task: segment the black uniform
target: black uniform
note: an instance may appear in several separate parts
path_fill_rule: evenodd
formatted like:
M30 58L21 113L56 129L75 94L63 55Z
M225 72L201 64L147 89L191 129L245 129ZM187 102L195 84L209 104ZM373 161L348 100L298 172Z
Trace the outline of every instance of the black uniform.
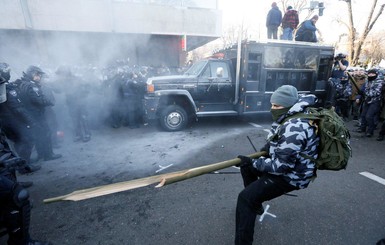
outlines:
M30 115L33 120L33 124L32 128L34 136L36 150L38 154L38 158L42 158L45 160L50 160L58 157L54 154L52 149L51 132L45 116L45 107L53 105L51 101L46 98L42 92L40 83L30 80L26 75L21 79L20 88L21 98L24 103L26 108Z
M74 138L75 141L81 140L85 143L91 139L91 132L89 127L87 105L86 100L88 96L89 91L86 85L79 79L74 76L70 76L66 78L67 87L66 94L66 104L67 104L70 116L73 122ZM76 81L79 84L75 84Z
M123 112L124 97L121 84L124 82L124 77L120 74L118 74L113 77L105 81L105 94L108 113L108 120L110 125L114 128L118 128L122 125L124 110Z
M0 215L1 225L6 227L9 236L8 241L9 245L46 245L51 244L31 240L29 233L30 217L31 206L30 204L28 191L21 186L17 181L14 169L25 164L25 161L18 157L11 151L4 135L0 131Z
M33 146L33 140L32 127L34 126L33 119L26 110L26 109L20 97L19 89L16 83L7 83L6 86L7 101L1 104L0 103L0 107L1 125L4 131L8 138L14 142L16 151L21 158L25 159L28 164Z
M142 99L141 95L143 94L141 91L141 83L137 81L132 77L122 82L123 102L125 110L125 114L124 119L125 126L129 126L131 128L139 128L142 118Z

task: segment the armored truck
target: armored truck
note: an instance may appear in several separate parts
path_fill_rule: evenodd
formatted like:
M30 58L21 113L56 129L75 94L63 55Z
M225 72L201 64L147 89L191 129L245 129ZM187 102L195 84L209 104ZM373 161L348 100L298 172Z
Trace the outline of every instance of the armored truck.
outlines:
M147 121L158 120L162 128L167 131L176 131L184 129L191 119L212 116L236 116L247 115L270 111L270 97L274 90L282 85L288 84L296 87L300 93L312 93L318 97L318 102L321 106L326 100L328 88L328 79L331 75L334 53L334 47L312 43L287 41L268 41L264 42L246 41L214 53L213 56L195 63L182 75L152 77L147 80L147 89L143 102Z

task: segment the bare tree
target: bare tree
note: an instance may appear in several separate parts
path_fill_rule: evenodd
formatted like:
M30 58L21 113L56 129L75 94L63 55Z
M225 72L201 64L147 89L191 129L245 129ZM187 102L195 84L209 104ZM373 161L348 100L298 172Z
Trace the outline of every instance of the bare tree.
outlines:
M383 12L385 4L381 4L376 14L374 15L378 2L378 0L373 0L373 1L367 21L363 31L359 36L357 32L354 24L353 15L352 0L341 0L347 3L347 9L349 17L348 23L346 23L341 20L338 21L348 28L349 53L349 60L352 66L354 66L358 64L362 49L362 48L369 33L372 29L374 25Z
M237 43L239 34L241 33L241 36L242 40L248 39L248 28L245 28L242 23L241 25L233 25L226 29L223 34L221 38L221 40L224 48L225 47Z
M298 11L298 13L299 15L304 8L308 5L308 0L279 0L281 1L276 1L279 2L281 4L282 8L284 11L286 10L288 6L292 6L293 8L294 9Z
M361 59L363 58L365 64L363 65L367 65L369 63L373 65L378 65L381 61L384 56L385 58L385 33L383 30L382 32L370 35L365 43L362 50L362 54Z

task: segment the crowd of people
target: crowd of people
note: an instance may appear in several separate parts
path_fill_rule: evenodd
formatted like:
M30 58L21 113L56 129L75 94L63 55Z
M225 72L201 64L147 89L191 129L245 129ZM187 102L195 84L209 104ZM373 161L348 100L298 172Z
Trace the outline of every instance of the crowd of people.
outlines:
M373 68L366 71L364 68L348 69L349 65L346 55L339 53L335 58L331 78L329 79L332 89L332 99L329 101L339 115L346 121L352 120L357 120L357 128L356 132L362 133L367 137L372 137L376 128L381 128L377 140L381 141L384 140L385 134L385 122L380 127L381 121L385 120L385 83L383 74L381 70Z
M8 244L13 245L48 245L51 243L34 240L30 237L29 230L31 206L27 189L33 183L29 182L18 182L16 173L17 171L21 174L30 173L39 170L40 166L35 166L31 164L30 158L33 147L36 149L38 156L46 161L56 159L61 157L61 155L53 153L50 135L50 130L47 130L47 121L44 113L45 107L52 106L54 102L44 95L42 91L40 82L44 72L39 68L35 66L30 66L23 74L23 76L12 83L9 83L10 77L10 66L6 63L0 63L0 79L1 87L0 116L1 120L0 135L0 215L1 227L4 226L8 234ZM15 146L11 148L10 139Z
M309 42L316 42L318 41L316 33L318 30L315 25L319 18L319 16L315 15L299 24L299 18L298 11L289 6L286 9L286 11L283 16L281 11L278 7L276 2L273 2L269 11L266 18L267 36L268 39L278 39L278 34L280 26L282 29L282 35L280 35L280 40L291 40Z
M31 65L25 70L20 78L11 79L11 67L3 61L0 65L0 230L4 227L8 233L8 245L48 245L50 242L41 242L30 238L29 231L30 215L31 207L27 188L31 186L32 182L21 182L17 180L17 174L28 174L39 170L41 161L48 161L61 158L62 154L54 154L54 148L60 148L60 139L63 135L63 127L67 124L66 120L59 119L68 118L71 126L64 130L72 130L73 142L87 142L91 140L91 130L95 123L105 123L114 128L125 126L132 128L138 128L144 121L143 116L142 99L145 93L146 81L149 76L171 75L171 70L165 66L155 68L144 66L131 66L124 62L117 62L105 69L79 69L79 67L60 66L54 70ZM94 112L94 118L89 120L90 111ZM182 72L181 68L174 72ZM68 110L63 110L63 105Z

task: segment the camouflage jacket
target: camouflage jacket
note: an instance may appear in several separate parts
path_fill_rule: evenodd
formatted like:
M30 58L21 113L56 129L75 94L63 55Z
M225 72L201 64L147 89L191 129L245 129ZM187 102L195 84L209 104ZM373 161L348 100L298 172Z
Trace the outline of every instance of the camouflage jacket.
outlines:
M374 102L381 101L382 99L382 91L383 81L379 79L377 79L373 81L366 81L364 85L361 87L361 91L363 92L365 97L364 99L367 104L370 104ZM360 99L361 99L361 96L359 95L355 98Z
M275 122L273 122L270 132L267 138L269 145L269 157L262 157L253 160L253 166L259 171L281 176L290 184L298 188L306 188L315 174L315 162L300 155L300 153L317 159L318 155L317 149L319 144L319 138L316 133L316 127L309 119L295 118L290 119L282 124L286 117L293 115L299 112L306 112L306 107L314 105L317 99L314 95L302 95L299 100L286 114L282 116Z
M352 94L352 87L351 83L347 80L345 81L341 81L340 79L336 79L334 80L334 84L336 91L336 98L337 100L342 99L346 99L347 101Z

